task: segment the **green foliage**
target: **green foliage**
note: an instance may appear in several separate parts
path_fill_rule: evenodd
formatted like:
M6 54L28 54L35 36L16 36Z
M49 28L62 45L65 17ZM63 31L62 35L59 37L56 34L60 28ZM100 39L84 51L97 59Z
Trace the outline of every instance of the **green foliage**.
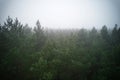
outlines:
M38 51L40 51L45 42L45 38L43 30L40 24L39 19L36 23L36 27L34 29L35 33L34 37L35 35L35 49Z
M36 26L34 29L30 28L28 24L24 25L19 22L17 18L14 21L12 18L8 17L8 18L4 24L0 26L0 69L1 75L0 79L3 80L111 80L120 79L119 77L120 71L120 27L116 24L114 28L111 31L107 29L107 26L103 26L101 30L100 31L94 28L93 26L92 30L81 29L79 30L47 30L45 31L41 26L39 20L37 21Z

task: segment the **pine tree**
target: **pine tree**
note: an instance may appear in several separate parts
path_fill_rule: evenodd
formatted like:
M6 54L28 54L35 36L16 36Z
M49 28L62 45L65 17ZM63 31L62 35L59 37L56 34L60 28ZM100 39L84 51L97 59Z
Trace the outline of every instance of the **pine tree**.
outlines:
M119 43L119 32L118 25L116 23L114 28L113 28L111 36L112 40L113 46L116 45L120 44Z
M40 23L39 20L36 22L36 27L34 28L35 34L35 43L36 41L35 46L36 51L40 51L45 43L45 36L43 30L43 28L42 28Z

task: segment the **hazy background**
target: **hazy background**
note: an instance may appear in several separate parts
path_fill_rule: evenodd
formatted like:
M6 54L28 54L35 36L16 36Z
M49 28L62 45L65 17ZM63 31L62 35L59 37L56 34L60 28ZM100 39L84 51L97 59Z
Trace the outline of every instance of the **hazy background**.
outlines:
M120 25L120 0L0 0L0 22L3 23L7 17L8 16L12 17L13 18L17 17L21 22L25 24L28 23L31 27L34 26L35 26L36 21L39 19L41 23L42 26L46 28L79 28L83 27L86 28L90 28L94 26L98 28L100 28L105 24L109 27L113 27L115 23L116 24Z

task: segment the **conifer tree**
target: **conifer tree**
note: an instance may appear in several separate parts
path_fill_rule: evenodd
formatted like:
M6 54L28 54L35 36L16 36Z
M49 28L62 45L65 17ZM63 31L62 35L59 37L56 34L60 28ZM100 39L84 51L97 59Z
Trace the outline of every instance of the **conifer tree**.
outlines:
M36 41L35 45L35 49L38 51L40 51L42 48L45 42L45 36L43 30L43 28L42 28L40 23L39 20L36 22L36 27L34 28L35 34L35 43Z

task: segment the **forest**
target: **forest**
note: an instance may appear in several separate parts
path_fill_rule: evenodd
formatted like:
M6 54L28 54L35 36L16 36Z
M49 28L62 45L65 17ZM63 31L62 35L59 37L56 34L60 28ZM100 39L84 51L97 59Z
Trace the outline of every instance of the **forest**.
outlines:
M52 29L48 29L48 30L43 28L40 23L39 20L36 22L36 26L32 29L28 24L24 25L16 18L17 19L13 19L9 16L4 23L5 24L0 24L0 80L120 80L120 27L116 24L112 27L114 28L109 28L105 25L99 30L97 30L94 26L91 30L82 28L80 29L55 29L57 30Z

